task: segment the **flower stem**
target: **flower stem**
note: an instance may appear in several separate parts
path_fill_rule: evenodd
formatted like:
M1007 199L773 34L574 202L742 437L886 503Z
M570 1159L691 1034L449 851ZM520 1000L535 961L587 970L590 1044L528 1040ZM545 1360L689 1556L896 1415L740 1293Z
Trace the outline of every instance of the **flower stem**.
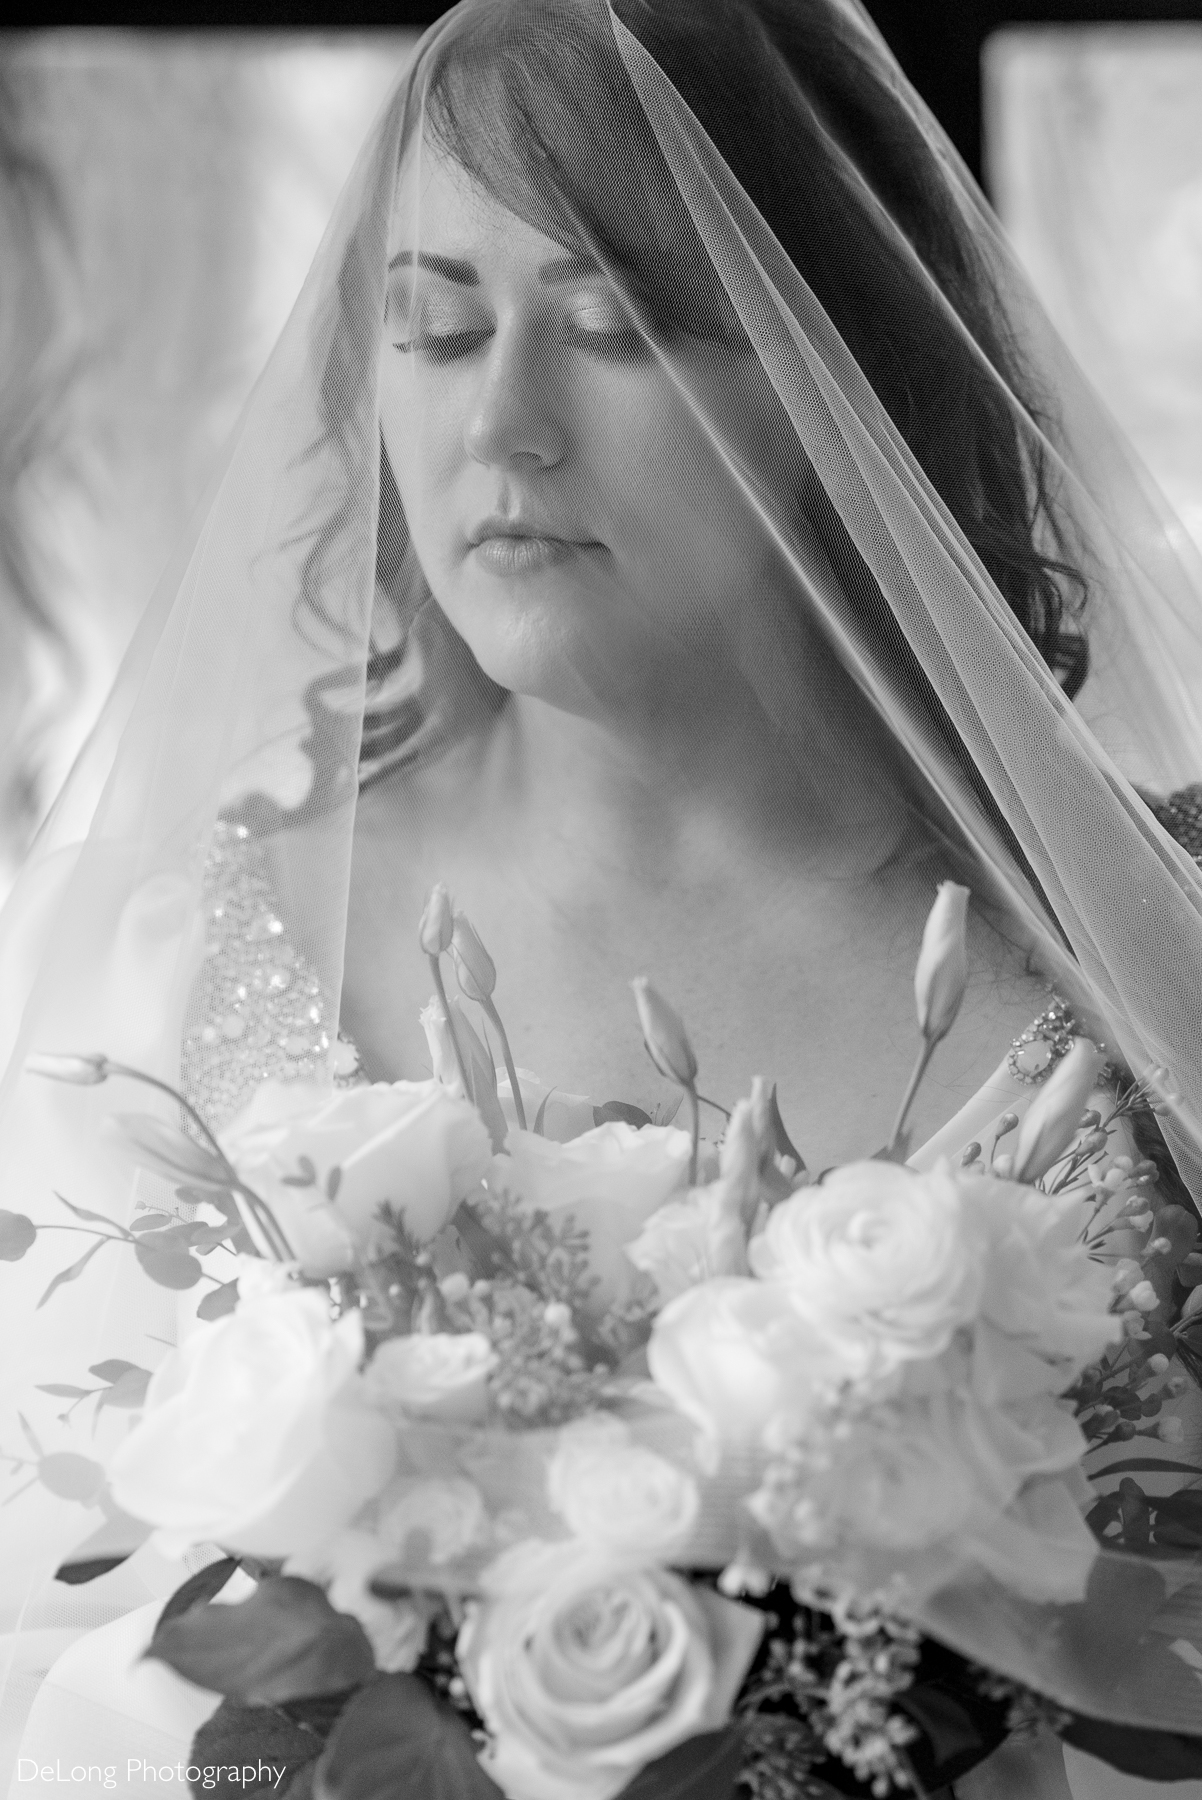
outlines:
M519 1129L526 1130L527 1124L522 1095L506 1031L495 1004L490 996L485 996L481 1003L486 1016L493 1023L499 1034L504 1062L509 1079Z
M698 1093L697 1098L698 1102L711 1108L719 1112L729 1121L732 1116L731 1110L726 1108L719 1103L709 1098Z
M439 956L431 954L428 959L430 963L437 995L443 1010L452 1044L457 1068L466 1099L474 1102L473 1088L469 1080L461 1048L458 1040L442 974Z
M937 1040L924 1036L921 1048L917 1057L908 1082L887 1148L887 1155L892 1158L899 1153L911 1109L935 1047Z
M689 1083L685 1090L689 1099L691 1118L691 1144L688 1183L691 1188L696 1184L699 1149L700 1124L699 1099L695 1083Z
M290 1244L267 1204L258 1194L241 1181L208 1124L194 1106L170 1084L127 1065L108 1062L108 1074L123 1076L158 1090L173 1099L196 1128L229 1177L229 1185L236 1198L240 1195L247 1201L252 1215L259 1226L273 1256L280 1261L293 1261L293 1254Z

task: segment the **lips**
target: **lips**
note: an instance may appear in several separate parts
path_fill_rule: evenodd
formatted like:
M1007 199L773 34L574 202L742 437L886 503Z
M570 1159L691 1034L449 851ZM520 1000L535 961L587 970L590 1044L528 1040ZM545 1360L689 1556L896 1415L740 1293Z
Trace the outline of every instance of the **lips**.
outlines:
M599 547L594 541L562 536L531 517L492 515L474 528L468 538L469 549L486 568L497 575L515 575L528 574L559 564L579 554Z

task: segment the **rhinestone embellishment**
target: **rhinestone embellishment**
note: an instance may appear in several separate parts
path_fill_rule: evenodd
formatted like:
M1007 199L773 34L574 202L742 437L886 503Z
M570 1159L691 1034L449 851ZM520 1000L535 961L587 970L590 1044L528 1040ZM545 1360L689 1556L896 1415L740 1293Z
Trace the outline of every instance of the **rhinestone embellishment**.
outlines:
M182 1092L218 1130L245 1105L261 1081L302 1079L332 1072L336 1083L347 1086L358 1078L358 1052L330 1020L330 1002L321 979L290 942L276 906L264 849L245 826L218 820L206 865L203 898L206 923L204 962L193 991L182 1056Z
M1074 1020L1066 1002L1054 995L1049 1005L1012 1043L1007 1058L1007 1069L1015 1079L1026 1085L1039 1085L1071 1047L1074 1040Z

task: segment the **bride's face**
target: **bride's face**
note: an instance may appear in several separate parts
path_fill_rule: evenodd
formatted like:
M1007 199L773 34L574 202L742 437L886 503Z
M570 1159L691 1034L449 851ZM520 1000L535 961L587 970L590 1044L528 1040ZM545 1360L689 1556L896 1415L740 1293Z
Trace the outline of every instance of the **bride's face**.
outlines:
M488 675L503 686L577 712L602 713L643 693L655 707L667 673L697 655L714 662L732 615L754 590L762 555L748 509L676 384L601 271L504 209L448 160L424 147L403 169L390 243L390 289L380 377L383 435L417 555L437 600ZM696 343L673 360L691 382L731 382L707 347Z

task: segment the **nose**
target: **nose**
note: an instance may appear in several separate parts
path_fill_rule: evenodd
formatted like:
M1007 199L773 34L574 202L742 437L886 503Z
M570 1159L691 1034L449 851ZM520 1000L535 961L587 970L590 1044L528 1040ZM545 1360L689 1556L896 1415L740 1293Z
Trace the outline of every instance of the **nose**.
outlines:
M517 321L498 325L489 347L464 425L464 445L471 459L489 467L554 466L562 460L568 443L557 400L562 401L549 344L533 322L524 326Z

